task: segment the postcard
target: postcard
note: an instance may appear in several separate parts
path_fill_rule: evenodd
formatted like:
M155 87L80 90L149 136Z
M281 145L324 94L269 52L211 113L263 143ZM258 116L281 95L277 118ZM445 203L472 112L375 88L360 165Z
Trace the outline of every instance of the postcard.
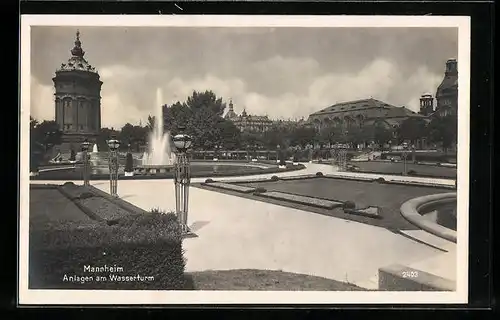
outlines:
M19 303L34 305L158 304L195 305L266 304L452 304L468 302L468 281L470 18L454 16L358 16L116 15L22 15L21 20L21 47L19 265Z

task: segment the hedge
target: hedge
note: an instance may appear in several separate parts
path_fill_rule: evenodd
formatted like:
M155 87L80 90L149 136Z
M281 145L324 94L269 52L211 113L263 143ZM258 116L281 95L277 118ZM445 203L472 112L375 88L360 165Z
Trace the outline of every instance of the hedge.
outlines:
M426 161L433 162L435 161L440 162L444 162L448 163L450 159L456 159L457 154L450 153L446 154L441 152L417 152L414 154L412 152L408 152L408 160L412 161L414 156L416 161ZM385 159L393 157L402 157L402 151L396 151L392 152L382 153L380 158L384 160Z
M34 289L115 289L122 290L133 289L138 290L143 289L152 290L193 289L184 275L185 263L183 256L181 234L175 214L161 214L149 213L139 215L131 215L118 220L116 224L110 225L102 223L90 226L80 226L74 223L58 224L39 226L30 226L29 288ZM123 270L99 272L92 272L85 267L119 267ZM130 276L129 281L118 281L112 277ZM86 283L80 283L81 277L89 276ZM97 281L100 276L106 276L108 281Z

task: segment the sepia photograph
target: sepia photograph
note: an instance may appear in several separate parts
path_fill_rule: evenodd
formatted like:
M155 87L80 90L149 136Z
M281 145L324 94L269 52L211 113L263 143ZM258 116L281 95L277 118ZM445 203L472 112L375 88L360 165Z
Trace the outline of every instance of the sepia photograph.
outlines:
M468 282L470 25L468 17L420 16L145 16L25 15L21 17L21 51L19 269L19 304L208 304L467 303Z

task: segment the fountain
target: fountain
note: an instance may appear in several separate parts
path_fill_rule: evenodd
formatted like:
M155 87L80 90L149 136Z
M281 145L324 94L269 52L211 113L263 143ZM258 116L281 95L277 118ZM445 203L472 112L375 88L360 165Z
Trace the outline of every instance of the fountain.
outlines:
M140 165L136 166L134 171L139 174L148 174L165 173L171 171L172 168L175 161L175 155L171 149L171 137L169 132L164 132L163 127L163 119L162 96L161 89L158 88L156 92L156 111L153 131L150 134L149 138L148 151L144 153Z

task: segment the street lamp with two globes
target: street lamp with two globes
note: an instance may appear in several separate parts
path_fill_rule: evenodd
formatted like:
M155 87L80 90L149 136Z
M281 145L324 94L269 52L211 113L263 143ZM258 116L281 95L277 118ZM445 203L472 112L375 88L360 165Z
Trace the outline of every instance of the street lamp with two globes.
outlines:
M174 165L174 181L176 205L176 213L181 229L183 237L194 235L190 230L187 223L188 215L189 190L191 175L190 162L186 152L191 148L192 142L192 137L184 133L185 127L179 127L179 133L172 138L176 151L176 161Z

